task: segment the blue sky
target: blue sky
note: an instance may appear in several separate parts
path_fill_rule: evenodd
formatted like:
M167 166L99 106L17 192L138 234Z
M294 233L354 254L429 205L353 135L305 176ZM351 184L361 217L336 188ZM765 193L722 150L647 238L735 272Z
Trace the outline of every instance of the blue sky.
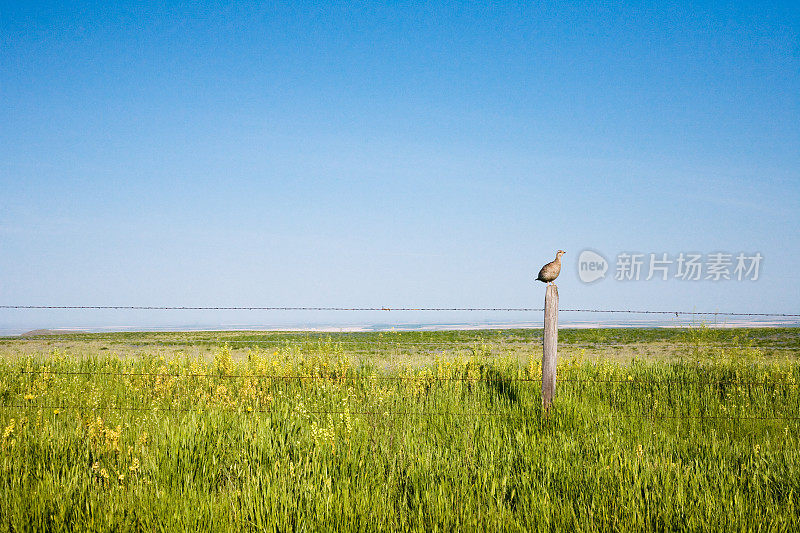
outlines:
M600 4L596 3L408 4L110 3L3 2L0 8L0 305L541 306L544 289L532 279L558 248L568 250L559 284L562 306L797 313L800 288L794 265L800 264L797 211L800 206L800 12L796 3ZM539 320L539 316L495 314L333 314L78 312L0 310L0 328L138 325L400 322L408 321ZM758 281L658 281L581 283L575 271L578 252L589 247L613 261L618 252L761 252L764 260Z

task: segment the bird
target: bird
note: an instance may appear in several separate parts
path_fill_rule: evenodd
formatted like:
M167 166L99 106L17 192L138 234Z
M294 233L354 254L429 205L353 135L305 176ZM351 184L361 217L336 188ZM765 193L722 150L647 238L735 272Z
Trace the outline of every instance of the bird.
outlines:
M562 250L558 250L554 261L548 263L542 267L536 279L549 285L559 276L561 268L561 256L567 252Z

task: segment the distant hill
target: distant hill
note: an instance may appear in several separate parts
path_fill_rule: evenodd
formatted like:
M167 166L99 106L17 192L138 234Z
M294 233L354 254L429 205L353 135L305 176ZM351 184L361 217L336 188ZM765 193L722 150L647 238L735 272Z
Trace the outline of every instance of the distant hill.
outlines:
M73 334L85 333L84 331L76 330L67 330L45 329L36 329L19 335L20 337L41 336Z

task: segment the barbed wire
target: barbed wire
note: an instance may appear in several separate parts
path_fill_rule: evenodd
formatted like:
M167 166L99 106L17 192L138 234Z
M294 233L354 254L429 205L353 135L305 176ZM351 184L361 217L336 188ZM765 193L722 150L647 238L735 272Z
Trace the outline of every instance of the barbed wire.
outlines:
M544 308L512 307L324 307L260 306L154 306L68 305L0 305L0 309L53 309L92 310L233 310L294 311L424 311L461 311L542 312ZM684 316L751 316L774 317L800 317L800 314L782 313L763 313L672 311L613 309L565 308L558 311L566 312L649 314Z

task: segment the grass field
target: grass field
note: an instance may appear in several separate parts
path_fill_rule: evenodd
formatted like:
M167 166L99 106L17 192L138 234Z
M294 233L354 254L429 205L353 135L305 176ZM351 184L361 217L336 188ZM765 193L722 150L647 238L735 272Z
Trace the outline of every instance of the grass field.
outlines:
M90 334L0 340L0 530L96 531L389 530L740 530L797 531L800 527L800 329L671 329L561 330L557 396L548 417L540 411L541 330L326 334L230 332Z

